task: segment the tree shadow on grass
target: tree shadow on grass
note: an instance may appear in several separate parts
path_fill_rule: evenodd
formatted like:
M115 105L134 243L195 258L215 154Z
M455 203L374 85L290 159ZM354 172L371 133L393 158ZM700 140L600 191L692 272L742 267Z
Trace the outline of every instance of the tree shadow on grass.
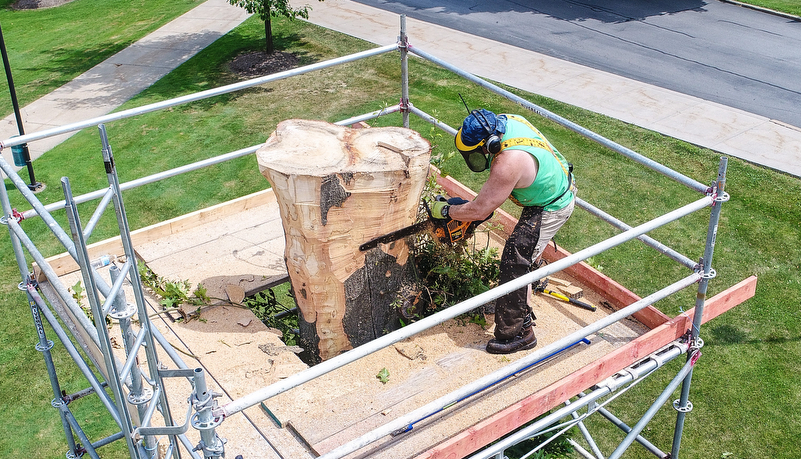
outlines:
M796 342L801 341L801 336L791 337L770 335L763 339L756 339L750 338L749 334L734 326L728 325L709 326L708 333L715 342L717 344L729 345L736 344L780 344L790 342Z

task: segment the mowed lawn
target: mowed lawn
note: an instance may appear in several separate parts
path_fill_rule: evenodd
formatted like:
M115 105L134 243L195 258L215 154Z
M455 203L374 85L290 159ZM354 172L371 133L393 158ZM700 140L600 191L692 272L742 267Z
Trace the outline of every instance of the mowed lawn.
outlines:
M695 410L689 414L681 451L684 458L798 458L793 439L801 437L801 420L797 411L801 398L794 374L801 361L801 290L799 234L801 184L798 179L731 158L727 186L732 199L724 205L714 265L719 275L709 286L712 295L750 275L759 275L758 296L702 328L705 348L695 372L691 395ZM280 120L295 117L334 121L398 102L400 73L395 53L107 125L123 182L264 141ZM7 401L7 421L0 430L0 457L62 457L66 448L58 415L49 404L53 396L40 353L33 349L36 339L25 297L16 289L20 278L6 233L2 235L0 296L7 312L0 316L0 396ZM532 113L524 113L576 165L581 197L634 226L699 197L694 193ZM251 156L174 178L125 193L126 208L134 229L269 187ZM719 154L534 95L518 93L544 107L707 184L716 176ZM226 64L241 52L261 48L263 26L253 18L124 106L128 108L237 81ZM522 112L520 108L434 66L415 61L411 64L411 97L415 105L456 127L465 114L457 93L476 104L502 112ZM39 197L45 203L61 200L60 177L69 177L77 194L105 186L97 130L85 130L36 161L37 178L49 186ZM634 241L592 259L592 264L642 296L686 275L686 271ZM306 64L370 48L369 44L301 22L275 22L278 49L295 53ZM614 413L633 425L679 367L672 363L612 405ZM708 214L704 212L655 232L652 236L693 258L701 256ZM560 234L560 244L574 252L616 232L579 210ZM78 418L93 439L115 432L96 400L90 398L74 403ZM645 433L650 440L669 451L676 413L666 405ZM63 389L70 393L87 387L58 344L53 350ZM47 255L63 252L35 218L22 224ZM413 127L431 139L435 153L453 150L451 137L433 132L427 123L413 119ZM688 291L656 305L670 316L693 307L695 291ZM476 190L482 177L469 173L457 158L445 170ZM608 424L592 422L606 452L622 435ZM99 224L95 241L114 234L113 214ZM103 457L128 457L122 442L103 448ZM372 125L400 124L399 115L375 120ZM624 457L651 457L636 445ZM10 191L14 206L27 209L17 193ZM81 206L83 218L88 218L94 206ZM55 215L64 224L63 211Z

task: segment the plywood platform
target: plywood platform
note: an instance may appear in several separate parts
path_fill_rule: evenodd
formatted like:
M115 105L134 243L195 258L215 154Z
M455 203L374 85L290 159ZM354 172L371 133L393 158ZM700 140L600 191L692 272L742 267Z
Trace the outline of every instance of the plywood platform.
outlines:
M315 457L494 371L536 349L507 356L490 355L483 350L494 329L490 315L486 327L452 320L277 396L224 421L218 432L227 439L226 453L229 457L290 458ZM348 457L459 457L477 448L464 440L469 435L482 446L492 434L497 436L543 412L678 337L688 328L691 315L670 319L655 310L646 310L641 321L625 320L589 337L591 344L579 344L415 425L410 432L381 440ZM205 284L213 297L225 299L226 286L236 285L250 294L284 280L283 237L278 209L269 190L132 233L136 253L156 274L171 279ZM162 313L152 320L190 367L201 365L210 373L209 386L222 394L221 405L305 369L306 365L280 341L277 332L266 328L250 311L222 303L203 312L203 321L175 322ZM594 313L543 295L532 296L531 303L537 318L535 330L540 349L613 311L604 305L624 306L637 298L620 285L582 264L571 271L554 275L583 289L583 300L600 307ZM189 389L185 381L170 381L169 396L174 414L181 422ZM69 287L81 278L73 263L57 256L51 264L60 266L61 281ZM91 255L122 253L119 243L112 240L90 246ZM742 301L745 293L719 300L717 314ZM474 427L490 421L504 425L483 436ZM532 403L532 397L545 392L555 394L533 408L515 408ZM148 298L153 314L162 312L156 298ZM384 384L376 376L384 367L390 375ZM515 422L508 421L508 410L519 410ZM470 197L453 187L449 194ZM570 380L570 388L559 389L564 380ZM604 361L602 368L586 371Z

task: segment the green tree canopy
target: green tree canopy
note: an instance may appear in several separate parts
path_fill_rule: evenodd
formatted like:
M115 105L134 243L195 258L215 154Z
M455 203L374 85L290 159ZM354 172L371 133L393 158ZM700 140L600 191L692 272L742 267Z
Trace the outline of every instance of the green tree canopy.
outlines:
M244 8L248 13L258 15L261 20L265 22L266 52L271 55L275 50L273 43L271 27L271 17L285 17L293 20L299 17L304 19L308 19L311 8L308 4L294 9L290 4L289 0L227 0L232 5Z

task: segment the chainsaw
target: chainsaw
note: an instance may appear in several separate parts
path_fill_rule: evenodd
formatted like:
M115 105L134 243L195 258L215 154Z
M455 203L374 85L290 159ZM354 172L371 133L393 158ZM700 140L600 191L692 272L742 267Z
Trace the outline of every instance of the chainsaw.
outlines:
M478 226L485 221L492 217L494 213L489 215L486 219L479 221L460 221L452 219L439 219L433 218L431 211L426 201L424 199L423 204L428 215L427 219L423 221L389 233L369 241L363 244L359 247L360 251L366 251L376 247L380 244L385 244L428 230L433 230L434 237L441 243L447 244L451 245L455 243L471 237ZM447 201L443 196L437 196L436 201Z

